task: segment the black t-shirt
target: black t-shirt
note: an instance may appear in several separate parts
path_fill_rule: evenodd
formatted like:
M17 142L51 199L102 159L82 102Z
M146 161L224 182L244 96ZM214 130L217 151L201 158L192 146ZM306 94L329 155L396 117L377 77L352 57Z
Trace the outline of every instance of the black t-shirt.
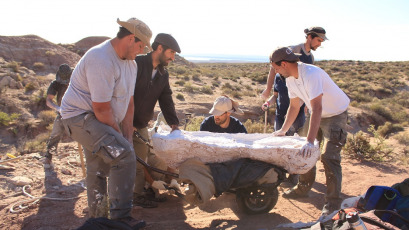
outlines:
M214 116L212 116L205 118L205 120L201 123L200 130L201 131L206 131L220 133L247 133L247 131L243 124L236 118L231 116L230 117L230 122L228 127L227 128L223 128L216 124L215 125Z
M47 91L47 95L51 95L56 96L57 94L57 103L59 107L61 105L61 101L64 94L68 87L68 84L61 84L55 80L53 81L52 81Z

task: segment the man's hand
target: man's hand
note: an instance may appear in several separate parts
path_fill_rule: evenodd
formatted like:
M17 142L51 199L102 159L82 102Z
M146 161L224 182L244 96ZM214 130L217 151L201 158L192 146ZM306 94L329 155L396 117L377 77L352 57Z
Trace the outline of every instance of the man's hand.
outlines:
M307 141L306 142L302 147L300 151L300 155L305 158L307 158L311 157L311 154L314 147L314 144Z
M281 129L279 130L278 130L272 133L273 136L285 136L286 132L285 132Z
M177 179L172 179L170 184L169 186L170 188L174 188L177 192L181 193L181 191L180 186L176 180Z
M270 105L271 104L267 101L261 106L263 107L261 107L263 111L267 111Z
M170 125L171 129L172 128L171 132L176 131L174 130L179 130L178 125Z
M260 95L260 96L263 100L267 100L269 97L270 91L266 89L264 90L263 91Z
M167 190L164 185L168 185L163 181L155 181L152 183L152 187L158 190Z

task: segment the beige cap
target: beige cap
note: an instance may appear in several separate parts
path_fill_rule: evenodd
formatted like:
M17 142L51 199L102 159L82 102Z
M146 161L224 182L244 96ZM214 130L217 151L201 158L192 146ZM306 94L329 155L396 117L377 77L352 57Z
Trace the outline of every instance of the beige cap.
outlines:
M151 50L152 50L150 43L150 40L152 36L152 33L150 29L145 23L140 20L136 18L131 18L126 21L120 21L118 17L117 22L118 24L125 28L133 34L139 39L146 44L147 47Z
M227 112L239 114L244 114L244 113L239 107L239 103L233 100L226 96L221 96L216 99L211 110L208 112L216 116L219 116Z
M324 28L323 27L313 26L315 27L306 28L304 31L306 35L307 33L307 35L315 33L315 34L324 40L329 40L326 36L326 32Z

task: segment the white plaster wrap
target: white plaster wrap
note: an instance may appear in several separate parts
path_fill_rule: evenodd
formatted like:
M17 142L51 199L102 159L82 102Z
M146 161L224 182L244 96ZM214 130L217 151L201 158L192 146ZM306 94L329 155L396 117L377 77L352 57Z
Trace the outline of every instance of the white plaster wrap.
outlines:
M206 163L223 162L234 159L241 158L247 158L267 162L279 166L283 168L292 174L304 174L315 165L320 156L320 153L317 140L310 158L304 158L298 154L306 139L302 137L274 137L270 134L241 134L215 133L199 131L195 132L187 131L175 131L169 134L169 131L159 128L157 133L152 136L153 147L154 152L162 158L172 167L177 167L187 159L195 157Z

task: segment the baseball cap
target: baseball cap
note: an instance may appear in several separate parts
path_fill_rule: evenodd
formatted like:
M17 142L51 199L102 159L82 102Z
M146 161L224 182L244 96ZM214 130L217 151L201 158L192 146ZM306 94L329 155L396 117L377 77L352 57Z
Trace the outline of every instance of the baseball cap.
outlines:
M56 78L57 82L64 84L68 84L70 80L73 69L67 64L61 64L56 74Z
M320 27L311 27L306 29L305 28L304 33L308 35L314 33L316 34L321 38L325 40L329 40L326 36L326 32L324 28Z
M279 47L270 54L270 62L274 62L285 61L298 61L301 54L295 53L293 52L291 48L287 47Z
M131 18L126 21L120 21L118 17L117 22L118 24L125 28L139 39L146 44L151 51L152 49L150 45L150 40L152 36L152 33L150 29L145 23L140 20L136 18Z
M155 38L154 42L156 42L160 44L164 45L177 52L177 53L181 53L180 47L179 46L177 42L174 37L169 34L163 33L159 33Z
M239 107L239 103L233 100L226 96L221 96L216 99L211 110L210 109L209 113L214 115L215 116L219 116L225 113L226 112L241 114L245 114L244 113Z

